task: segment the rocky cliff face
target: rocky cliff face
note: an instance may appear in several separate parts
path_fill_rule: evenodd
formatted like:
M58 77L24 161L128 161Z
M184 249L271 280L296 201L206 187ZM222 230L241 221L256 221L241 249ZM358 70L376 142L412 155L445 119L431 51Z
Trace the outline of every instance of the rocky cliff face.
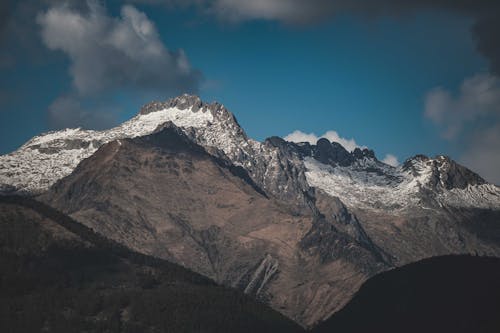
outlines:
M322 217L319 212L300 210L291 202L284 202L261 189L262 183L254 181L246 170L221 157L225 153L214 151L210 154L172 123L167 123L150 135L133 139L122 139L104 145L93 155L81 163L71 175L59 181L41 198L97 231L135 250L176 262L226 285L235 287L264 301L304 325L310 325L333 312L344 299L317 305L317 298L337 299L336 288L342 288L344 295L351 295L359 283L371 275L389 267L356 220L339 201L329 208L330 218ZM312 273L332 265L340 267L318 278Z
M0 157L0 180L5 190L32 193L44 192L40 198L103 234L141 252L172 260L225 284L236 287L269 303L275 308L305 326L309 326L329 316L347 302L364 280L380 271L430 256L459 253L500 254L500 190L466 168L443 156L432 158L417 155L396 168L378 161L373 151L366 149L349 152L339 144L321 138L316 145L288 142L275 136L260 143L248 137L230 112L220 103L205 104L198 97L184 95L162 103L151 103L145 106L136 117L114 129L102 132L73 130L51 133L34 138L14 153Z

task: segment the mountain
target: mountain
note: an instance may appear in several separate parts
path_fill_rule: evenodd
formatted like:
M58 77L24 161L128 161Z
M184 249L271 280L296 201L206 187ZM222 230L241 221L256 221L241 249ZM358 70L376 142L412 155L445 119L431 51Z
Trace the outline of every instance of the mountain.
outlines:
M303 322L310 317L319 320L321 315L332 306L336 292L350 292L353 283L361 283L366 277L387 267L375 246L368 240L355 238L348 233L347 227L340 224L335 234L322 228L330 228L318 218L318 232L326 233L324 248L317 250L325 252L325 264L316 264L317 256L301 251L302 241L314 241L318 233L312 231L314 218L311 212L298 214L295 208L268 196L248 175L244 169L209 153L202 147L194 143L179 128L168 122L151 135L112 142L103 146L93 155L81 163L71 175L56 183L41 199L97 231L137 251L156 256L178 263L223 284L238 288L266 302L298 321ZM323 292L320 288L326 283L324 270L331 265L342 267L343 275L335 277L336 285ZM321 296L321 302L304 307L313 295ZM334 258L330 258L328 244L339 249Z
M311 331L315 333L326 332L395 332L464 332L492 333L498 331L500 323L500 259L496 258L461 256L447 256L428 259L379 274L365 282L353 299L340 311Z
M4 192L17 193L39 193L49 188L54 182L71 173L80 161L90 156L101 146L105 143L122 138L142 136L153 132L158 125L167 121L175 121L180 126L200 127L209 123L214 117L205 109L201 112L195 113L182 107L181 99L172 100L172 107L168 107L168 112L147 112L155 106L160 107L161 103L153 103L144 108L139 115L117 127L104 131L84 130L80 128L51 132L35 137L14 152L0 157L0 187Z
M339 144L322 138L316 144L288 142L276 136L259 143L248 137L230 112L220 103L205 103L195 96L183 95L161 103L155 102L144 106L136 117L115 128L105 131L64 130L35 137L12 154L0 157L0 179L4 192L32 195L106 236L136 251L175 262L226 285L235 287L265 302L307 328L326 319L348 302L364 281L380 272L430 257L451 254L473 254L500 256L500 189L447 157L415 156L396 168L380 162L373 151L366 149L349 152Z
M5 332L226 332L301 332L301 328L285 317L235 290L224 288L201 276L174 264L133 252L99 235L52 208L28 198L12 197L0 197L0 262L2 269L0 284L0 331Z

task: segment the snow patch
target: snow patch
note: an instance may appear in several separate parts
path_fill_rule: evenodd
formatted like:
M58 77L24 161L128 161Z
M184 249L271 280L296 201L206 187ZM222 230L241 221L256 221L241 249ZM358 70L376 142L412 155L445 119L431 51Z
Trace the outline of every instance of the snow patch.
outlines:
M434 205L440 206L445 205L456 207L472 207L490 209L500 209L500 188L490 184L469 186L464 189L442 190L436 193L430 192L435 195L432 202L423 193L430 183L432 174L431 164L433 160L424 161L418 160L412 161L412 174L401 167L395 168L371 159L366 158L348 167L332 166L324 164L308 156L304 161L306 169L306 178L309 185L320 189L332 196L337 197L348 206L359 208L389 210L397 211L412 207L432 209Z
M126 122L114 128L102 131L84 130L80 128L49 132L33 138L16 151L6 155L0 156L0 183L3 187L14 186L18 191L36 193L40 192L48 188L59 179L69 175L76 167L80 161L92 155L101 145L114 140L142 136L150 134L160 125L171 120L175 125L185 128L191 127L196 128L208 126L214 119L213 115L207 110L194 112L190 109L169 108L143 115L138 115Z

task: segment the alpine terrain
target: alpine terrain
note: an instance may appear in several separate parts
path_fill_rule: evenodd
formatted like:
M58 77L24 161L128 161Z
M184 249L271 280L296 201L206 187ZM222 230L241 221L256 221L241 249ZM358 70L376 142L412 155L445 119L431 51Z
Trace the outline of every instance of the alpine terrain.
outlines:
M0 157L0 191L5 194L30 196L64 213L100 234L135 251L179 264L224 285L236 288L264 302L304 327L311 327L329 317L344 306L367 279L381 272L430 257L453 254L469 254L500 257L500 188L445 156L430 157L418 155L408 159L398 168L380 162L372 150L357 148L350 152L338 143L320 139L316 144L288 142L277 136L258 142L248 137L235 118L221 103L204 103L197 96L183 95L164 102L146 104L135 117L117 127L103 131L71 129L43 134L32 139L14 152Z

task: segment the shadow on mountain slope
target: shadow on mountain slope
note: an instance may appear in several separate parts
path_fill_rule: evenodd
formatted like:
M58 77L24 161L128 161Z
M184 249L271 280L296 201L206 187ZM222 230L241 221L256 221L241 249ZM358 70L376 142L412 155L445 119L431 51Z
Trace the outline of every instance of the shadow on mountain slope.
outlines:
M352 300L340 311L314 329L314 333L325 332L382 332L386 333L399 332L500 332L500 259L496 258L464 256L444 256L428 259L379 274L366 282Z
M0 265L2 272L0 276L0 332L297 332L302 330L299 326L266 306L237 291L218 286L210 280L174 264L134 252L95 233L91 230L48 206L27 198L0 196Z

